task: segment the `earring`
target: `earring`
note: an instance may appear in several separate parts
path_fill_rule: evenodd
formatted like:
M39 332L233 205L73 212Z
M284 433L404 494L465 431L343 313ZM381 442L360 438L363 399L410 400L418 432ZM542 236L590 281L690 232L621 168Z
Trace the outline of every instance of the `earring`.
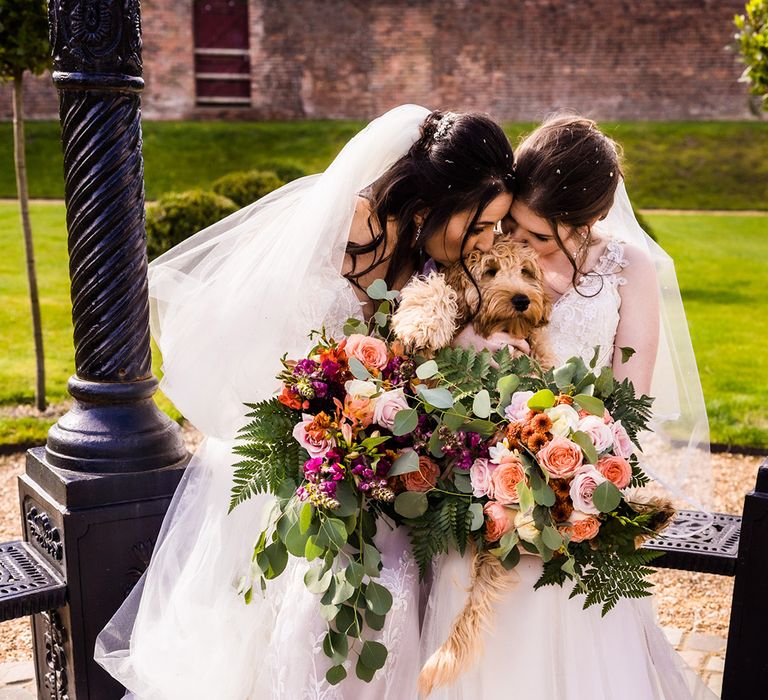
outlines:
M420 237L422 232L422 226L420 223L417 227L417 229L416 234L414 239L414 243L418 243Z

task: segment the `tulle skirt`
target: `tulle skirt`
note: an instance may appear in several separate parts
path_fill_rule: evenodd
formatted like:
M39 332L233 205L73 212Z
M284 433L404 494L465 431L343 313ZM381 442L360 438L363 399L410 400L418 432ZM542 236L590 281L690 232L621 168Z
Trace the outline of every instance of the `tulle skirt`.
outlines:
M308 563L293 557L280 577L268 582L265 594L256 591L249 605L236 590L242 575L248 571L253 545L264 524L264 517L273 499L268 495L256 496L227 513L232 482L232 441L206 437L191 459L166 514L149 567L126 600L98 636L94 656L97 662L126 687L125 700L409 700L414 697L419 668L419 619L418 572L405 531L380 519L375 541L382 553L381 583L393 593L393 606L382 631L367 634L366 638L383 642L391 652L386 664L369 684L357 679L354 668L357 656L353 650L347 662L348 679L333 687L324 679L331 662L321 648L327 625L319 613L320 599L306 589L303 580Z
M543 570L540 558L524 554L519 565L509 575L518 578L517 582L496 605L494 623L483 635L484 651L478 663L461 676L453 686L435 690L429 700L465 700L509 698L531 698L545 700L717 700L715 696L673 649L656 622L651 599L623 600L605 617L601 617L599 606L582 610L583 595L569 600L570 587L547 586L534 592L533 586ZM453 553L441 557L434 563L432 587L426 611L421 642L421 654L423 663L446 639L454 619L465 603L470 578L469 557L463 559Z

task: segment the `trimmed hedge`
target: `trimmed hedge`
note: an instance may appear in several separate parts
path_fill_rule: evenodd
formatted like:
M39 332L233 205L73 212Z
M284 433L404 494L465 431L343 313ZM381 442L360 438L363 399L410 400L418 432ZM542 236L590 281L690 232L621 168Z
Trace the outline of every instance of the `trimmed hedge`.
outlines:
M196 189L178 193L171 193L163 196L155 203L146 207L146 224L148 257L151 260L197 232L236 211L240 208L231 199L216 193L200 189Z
M233 172L214 181L212 189L215 193L227 197L241 207L251 204L286 183L273 171L250 170L252 171Z
M284 161L279 161L275 160L262 162L258 164L259 169L265 171L272 171L285 183L287 183L305 176L309 174L306 170L294 162Z

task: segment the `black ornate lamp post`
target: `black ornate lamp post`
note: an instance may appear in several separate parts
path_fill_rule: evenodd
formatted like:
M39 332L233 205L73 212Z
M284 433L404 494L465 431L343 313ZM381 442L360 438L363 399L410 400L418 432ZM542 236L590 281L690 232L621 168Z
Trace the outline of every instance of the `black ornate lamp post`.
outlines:
M19 480L25 539L55 574L66 579L67 605L34 616L33 625L39 698L108 700L122 696L122 688L92 660L95 637L144 570L167 506L188 459L178 426L157 409L152 398L158 383L151 373L140 100L142 78L139 0L49 0L49 19L54 62L53 80L59 91L62 132L76 371L67 384L75 404L50 431L46 446L29 450L26 473Z

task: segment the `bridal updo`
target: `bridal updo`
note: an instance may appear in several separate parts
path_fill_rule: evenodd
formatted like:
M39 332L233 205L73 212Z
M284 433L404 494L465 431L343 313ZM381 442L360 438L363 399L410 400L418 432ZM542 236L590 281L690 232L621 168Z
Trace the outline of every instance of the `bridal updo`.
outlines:
M364 244L349 243L347 250L356 265L356 255L374 252L373 262L363 270L354 269L345 276L355 285L360 277L384 262L388 263L385 281L391 286L403 268L419 270L427 258L423 245L432 237L443 232L452 216L463 211L475 212L462 239L462 251L480 213L499 194L514 193L513 151L509 141L500 126L485 114L445 112L437 110L430 113L421 126L421 135L408 152L392 165L363 195L370 201L371 215L369 221L372 240ZM394 222L397 239L393 246L387 245L387 222ZM419 227L416 223L417 214L427 211Z

